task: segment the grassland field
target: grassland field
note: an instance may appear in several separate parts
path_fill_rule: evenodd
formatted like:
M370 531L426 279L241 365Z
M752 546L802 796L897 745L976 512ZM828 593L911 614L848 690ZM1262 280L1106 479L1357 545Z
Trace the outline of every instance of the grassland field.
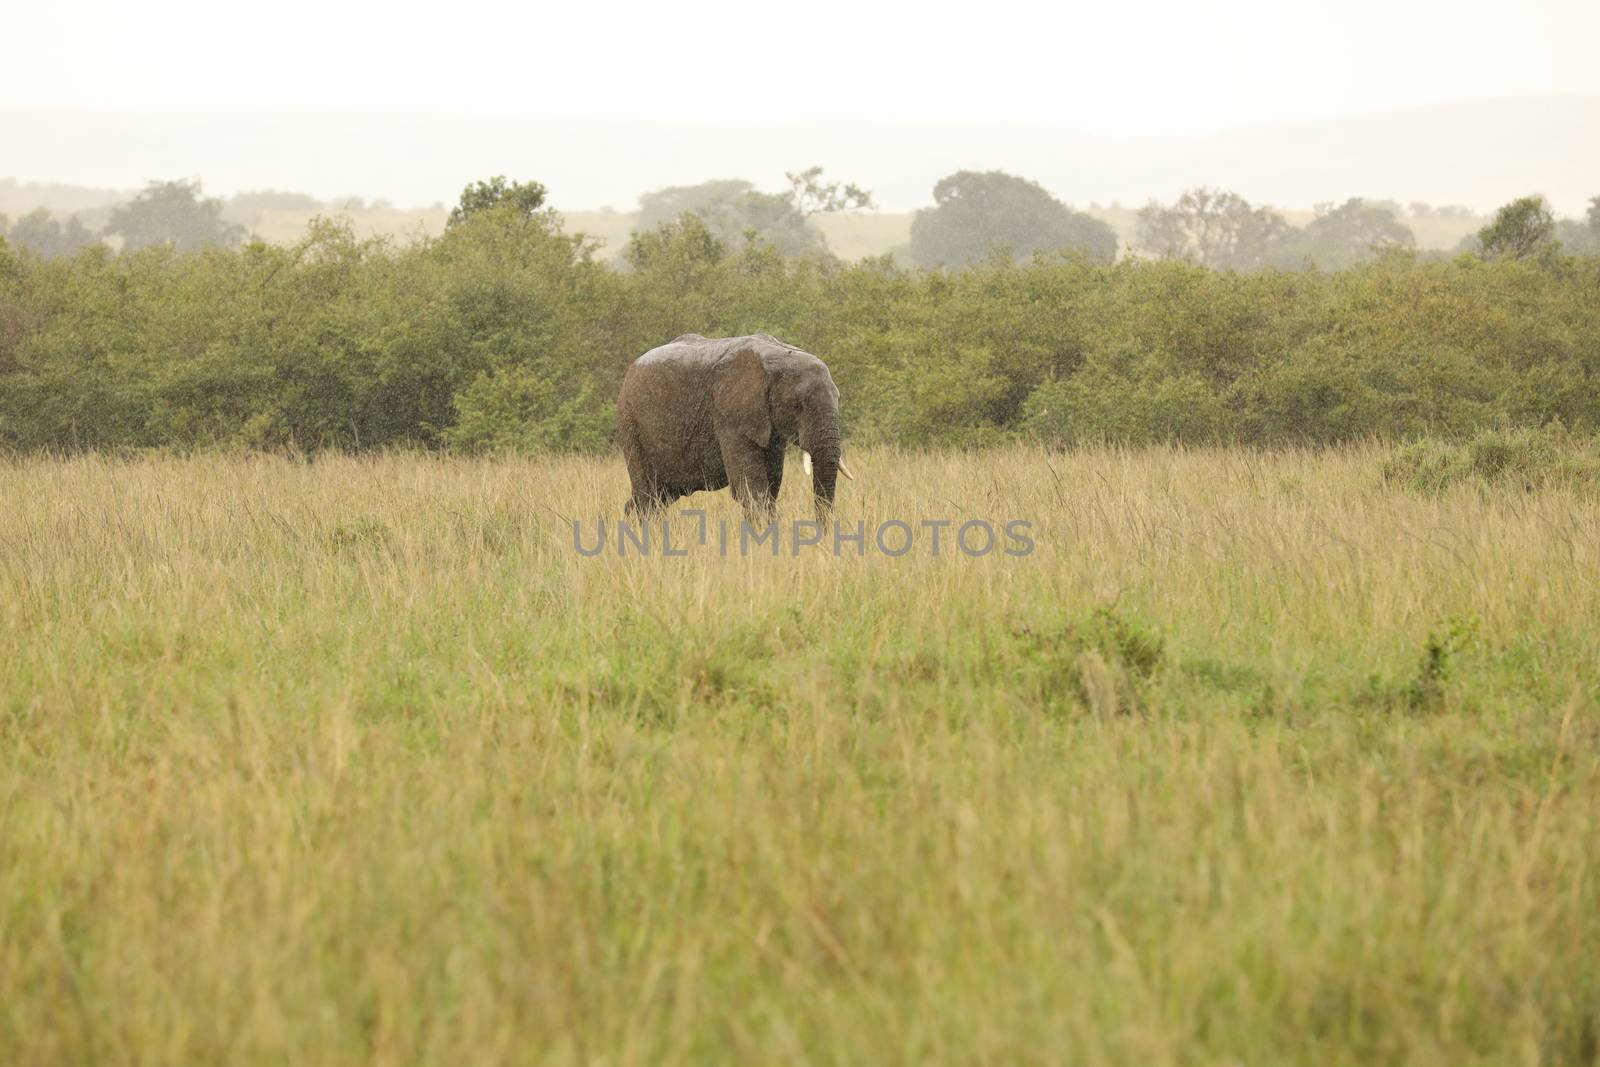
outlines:
M619 516L627 482L619 459L219 456L0 460L0 1063L546 1063L1579 1064L1600 1058L1600 512L1593 486L1468 479L1429 493L1384 475L1394 450L1376 444L1323 452L1135 450L852 451L840 521L1029 520L1032 555L833 553L582 557L568 520ZM694 498L715 520L739 517L726 493ZM784 518L808 512L793 464Z

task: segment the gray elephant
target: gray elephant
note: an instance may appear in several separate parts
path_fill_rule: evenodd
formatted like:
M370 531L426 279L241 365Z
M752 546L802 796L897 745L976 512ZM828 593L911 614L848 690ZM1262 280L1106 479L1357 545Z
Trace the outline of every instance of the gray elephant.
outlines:
M823 361L765 334L715 339L687 333L639 357L625 374L618 401L619 438L633 490L627 512L653 512L690 493L729 487L751 517L771 517L782 480L785 448L793 441L803 450L806 471L812 476L817 515L824 519L833 504L837 472L853 478L842 462L839 423L839 393Z

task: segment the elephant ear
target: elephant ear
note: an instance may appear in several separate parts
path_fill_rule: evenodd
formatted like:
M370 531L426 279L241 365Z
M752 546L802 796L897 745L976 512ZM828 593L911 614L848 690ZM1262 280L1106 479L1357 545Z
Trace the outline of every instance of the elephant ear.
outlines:
M718 425L731 428L764 449L769 444L772 431L767 390L767 373L759 356L753 348L745 347L731 354L719 364L712 391L713 406Z

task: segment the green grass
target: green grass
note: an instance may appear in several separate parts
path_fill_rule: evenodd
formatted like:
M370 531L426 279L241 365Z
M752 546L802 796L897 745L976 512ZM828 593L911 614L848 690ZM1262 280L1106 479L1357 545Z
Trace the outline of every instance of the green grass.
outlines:
M841 518L1030 519L1038 550L1027 558L908 555L582 559L563 518L616 514L627 487L616 459L93 458L0 464L0 1063L938 1062L1427 1064L1596 1062L1600 1027L1600 504L1571 485L1502 480L1415 491L1384 477L1387 450L1335 452L854 453ZM693 499L724 519L737 514L721 494ZM784 508L803 515L800 486L789 485Z
M1477 484L1488 489L1508 484L1530 491L1549 485L1562 485L1580 493L1600 489L1600 442L1588 435L1573 434L1559 428L1552 429L1485 430L1464 443L1416 441L1397 451L1384 462L1384 479L1420 492L1438 492L1459 484Z

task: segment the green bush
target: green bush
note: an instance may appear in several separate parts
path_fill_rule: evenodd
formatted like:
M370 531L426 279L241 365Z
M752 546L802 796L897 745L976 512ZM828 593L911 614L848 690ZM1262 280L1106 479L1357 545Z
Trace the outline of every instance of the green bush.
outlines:
M1461 444L1435 440L1417 441L1396 449L1383 465L1384 480L1421 492L1438 493L1460 484L1517 486L1530 491L1548 486L1561 486L1581 490L1600 489L1600 447L1593 438L1577 437L1558 424L1548 429L1486 430Z
M823 356L842 390L846 433L859 442L962 446L1029 436L1063 444L1085 441L1323 445L1365 438L1467 440L1486 429L1535 429L1558 421L1578 434L1600 430L1600 259L1558 256L1438 262L1400 254L1338 272L1221 272L1182 262L991 259L959 271L906 269L886 257L854 264L785 257L758 243L731 250L693 216L636 237L620 270L600 261L589 241L563 233L554 214L487 202L435 239L405 246L356 236L347 224L319 220L296 245L113 254L104 246L50 261L23 249L0 249L0 447L7 450L238 447L590 450L609 446L619 378L636 355L678 334L768 332Z

